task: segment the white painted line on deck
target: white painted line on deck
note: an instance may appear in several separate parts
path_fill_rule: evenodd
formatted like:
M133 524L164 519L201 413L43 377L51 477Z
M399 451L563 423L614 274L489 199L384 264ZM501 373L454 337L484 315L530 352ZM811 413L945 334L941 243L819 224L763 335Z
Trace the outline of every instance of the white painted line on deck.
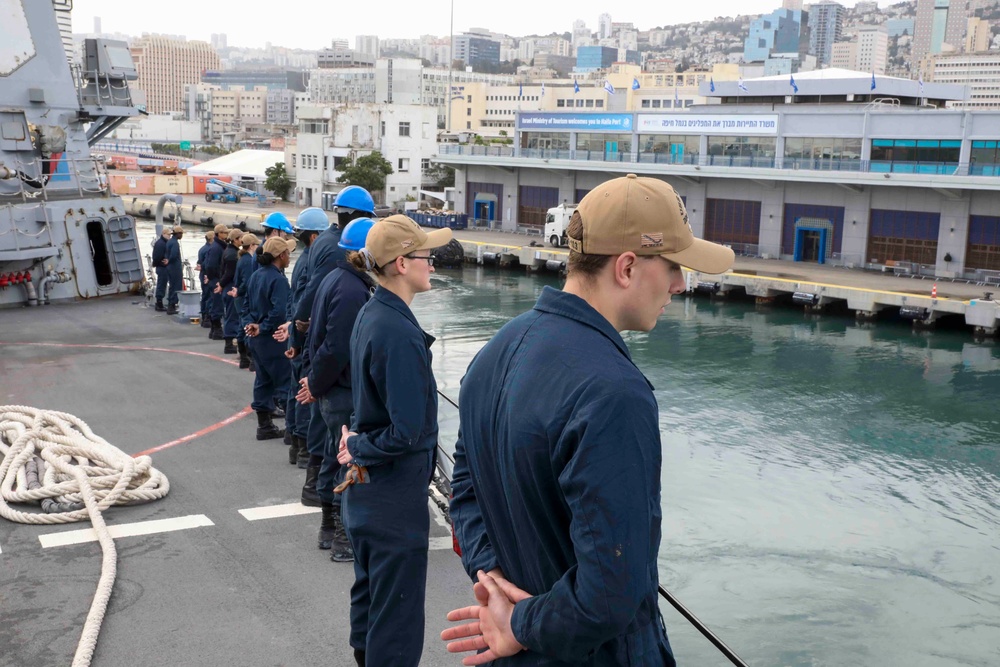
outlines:
M238 510L241 515L249 521L254 521L266 519L280 518L290 516L320 513L322 508L316 507L309 507L305 506L300 503L290 503L288 504L251 508Z
M207 516L199 514L166 519L122 524L108 526L108 531L113 538L127 537L169 532L215 525ZM92 528L72 531L53 533L39 536L39 540L43 548L48 548L93 542L98 540L96 532Z
M435 537L429 539L429 550L451 550L453 547L453 542L451 537Z

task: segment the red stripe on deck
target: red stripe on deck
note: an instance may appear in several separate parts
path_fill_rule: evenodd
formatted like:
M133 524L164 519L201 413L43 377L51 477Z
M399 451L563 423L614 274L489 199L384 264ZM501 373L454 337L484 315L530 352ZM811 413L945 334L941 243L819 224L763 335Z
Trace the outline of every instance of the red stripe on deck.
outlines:
M214 355L204 353L163 348L119 345L46 343L38 342L8 342L0 341L0 346L25 346L96 349L159 352L178 354L206 358L238 367L238 362ZM134 458L155 453L193 440L222 428L252 413L253 409L249 405L239 412L217 423L196 432L132 455Z

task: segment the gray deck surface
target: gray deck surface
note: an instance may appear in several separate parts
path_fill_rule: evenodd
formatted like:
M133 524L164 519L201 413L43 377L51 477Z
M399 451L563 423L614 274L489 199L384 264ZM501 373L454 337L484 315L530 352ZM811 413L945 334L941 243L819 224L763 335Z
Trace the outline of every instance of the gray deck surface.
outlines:
M98 666L191 665L354 665L348 638L349 589L354 579L352 565L332 563L316 546L318 513L249 522L237 510L297 501L305 472L287 463L287 448L274 441L255 441L256 420L252 414L219 430L153 455L154 464L170 478L170 496L152 504L110 510L104 514L109 525L203 514L215 525L167 533L118 539L118 578L93 663ZM68 412L85 420L97 434L131 455L219 423L250 404L253 375L223 362L222 341L208 341L206 328L182 324L142 306L136 297L115 297L96 302L0 311L0 343L40 342L158 347L214 355L210 359L175 353L91 348L0 345L0 404L19 404ZM38 535L89 528L88 523L40 527L0 522L0 666L69 666L101 571L98 543L42 548ZM430 551L424 665L458 665L438 637L448 610L471 602L471 587L456 555L449 548ZM448 532L432 519L431 537L446 537Z

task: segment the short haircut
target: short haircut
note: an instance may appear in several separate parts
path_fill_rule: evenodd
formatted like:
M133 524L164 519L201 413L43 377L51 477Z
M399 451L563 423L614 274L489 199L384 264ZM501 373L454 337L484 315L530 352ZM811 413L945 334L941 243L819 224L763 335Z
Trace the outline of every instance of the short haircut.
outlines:
M567 276L576 275L587 278L593 278L601 272L611 259L611 255L593 255L581 253L570 250L567 266ZM566 230L566 237L583 241L583 221L581 215L575 211L572 216Z

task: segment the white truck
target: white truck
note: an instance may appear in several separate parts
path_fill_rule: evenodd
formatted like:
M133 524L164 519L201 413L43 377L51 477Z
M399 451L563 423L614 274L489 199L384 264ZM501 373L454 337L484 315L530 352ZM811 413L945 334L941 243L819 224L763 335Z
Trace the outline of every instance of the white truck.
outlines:
M566 234L566 229L573 214L577 208L577 204L560 204L559 206L548 209L544 229L544 236L553 247L559 247L567 245Z

